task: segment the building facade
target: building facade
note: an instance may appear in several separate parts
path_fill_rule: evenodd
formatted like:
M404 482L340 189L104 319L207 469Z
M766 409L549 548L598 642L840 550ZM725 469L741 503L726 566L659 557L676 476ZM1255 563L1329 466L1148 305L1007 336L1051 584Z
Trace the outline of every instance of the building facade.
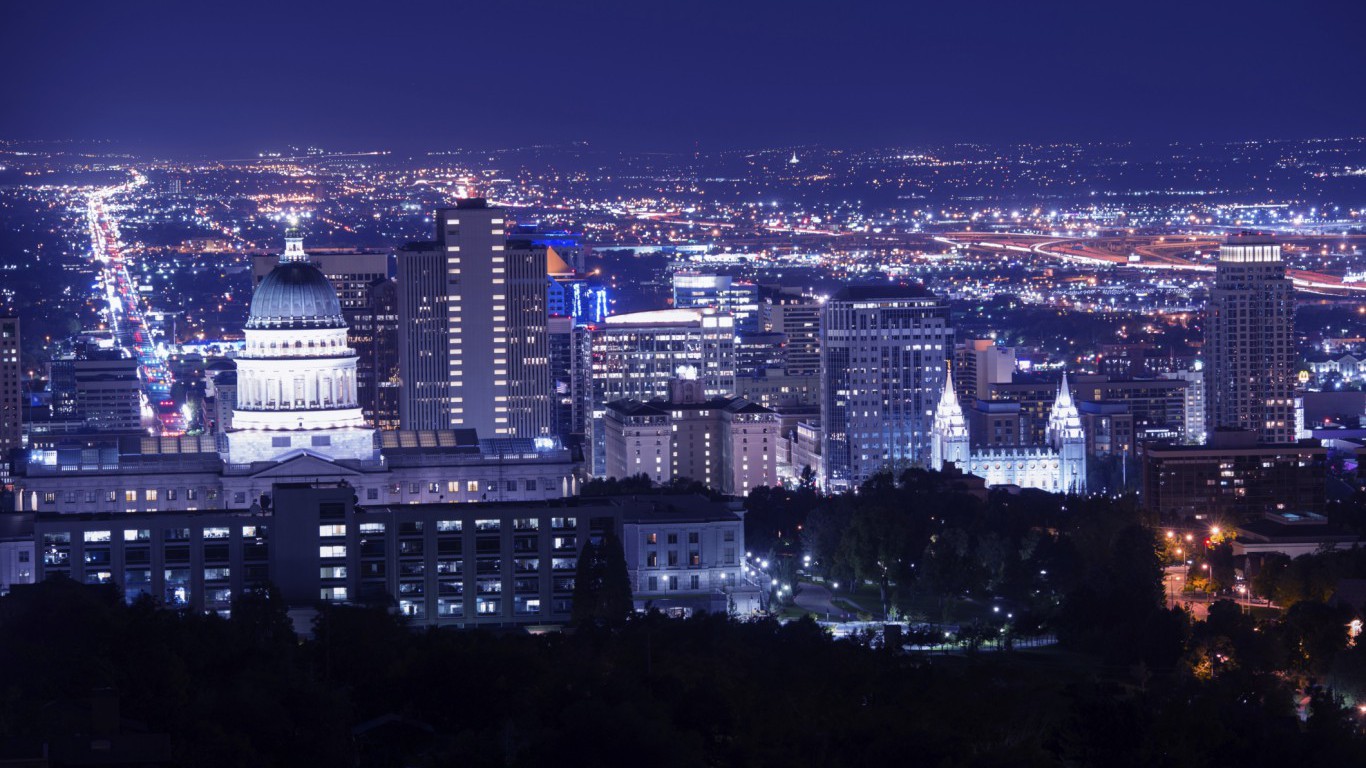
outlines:
M854 488L888 465L902 463L923 466L930 461L932 423L935 404L942 392L954 341L947 301L918 287L888 286L857 286L840 289L823 307L821 344L822 364L821 423L826 444L823 452L826 487L832 490Z
M676 480L694 480L724 494L743 496L759 486L776 486L779 431L779 414L739 397L707 398L696 380L674 381L669 398L643 402L634 399L616 400L605 407L606 476L623 478L644 473L657 485L666 485Z
M606 477L605 435L602 422L607 402L625 399L649 400L668 397L670 384L684 368L697 378L708 397L728 396L735 391L735 347L733 322L730 316L694 309L676 309L609 316L602 324L589 327L589 355L584 372L588 379L585 393L589 399L585 409L590 418L591 442L591 469L595 477Z
M1278 511L1322 513L1325 501L1327 448L1311 444L1257 444L1248 431L1215 432L1207 445L1148 444L1143 447L1142 468L1142 503L1149 513L1163 520L1248 518Z
M983 478L988 486L1008 485L1060 493L1085 493L1087 488L1087 463L1086 438L1081 415L1072 397L1065 374L1055 396L1044 443L1012 444L990 441L975 444L969 432L969 424L957 399L952 378L947 379L934 415L930 469L941 470L950 465L967 474Z
M19 318L15 317L0 317L0 487L10 480L10 456L22 446L22 371Z
M1207 432L1219 429L1242 429L1256 432L1262 442L1285 443L1295 440L1294 417L1294 294L1292 281L1287 277L1280 246L1271 238L1254 235L1231 236L1221 248L1206 319L1205 370Z
M551 436L552 403L547 321L547 247L521 241L507 242L505 211L474 198L437 212L437 241L407 245L398 256L402 396L401 421L406 428L439 429L471 428L486 436L531 438Z

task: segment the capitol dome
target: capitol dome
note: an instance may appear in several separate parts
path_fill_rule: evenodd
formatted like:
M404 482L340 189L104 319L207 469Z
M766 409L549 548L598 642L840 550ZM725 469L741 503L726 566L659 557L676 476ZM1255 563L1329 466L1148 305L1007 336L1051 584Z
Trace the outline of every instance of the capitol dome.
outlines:
M346 328L341 306L334 287L318 268L308 262L302 250L302 239L292 235L287 240L287 248L279 263L262 281L254 292L246 328L253 330Z

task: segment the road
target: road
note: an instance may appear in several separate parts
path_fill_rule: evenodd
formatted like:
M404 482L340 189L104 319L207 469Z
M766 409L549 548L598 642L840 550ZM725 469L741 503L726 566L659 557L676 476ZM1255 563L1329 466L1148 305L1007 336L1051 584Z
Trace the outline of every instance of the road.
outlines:
M1167 236L1148 236L1064 238L1018 233L982 232L955 232L934 238L941 242L985 251L1036 255L1084 264L1153 270L1174 270L1214 272L1214 264L1194 261L1184 255L1197 250L1207 253L1217 251L1221 239L1205 237ZM1338 276L1312 271L1288 268L1287 273L1297 289L1306 292L1333 295L1360 295L1366 293L1366 283L1346 283ZM1299 238L1285 235L1280 241L1287 246ZM1343 236L1349 241L1361 236Z
M143 303L130 276L116 216L110 211L109 198L127 192L146 182L145 177L134 173L133 178L125 184L96 190L89 195L87 205L87 221L92 243L92 260L100 266L100 279L106 304L105 313L115 344L137 360L144 410L144 425L161 434L172 435L183 434L185 427L183 416L172 399L173 378L163 355L158 349L154 330L146 323Z

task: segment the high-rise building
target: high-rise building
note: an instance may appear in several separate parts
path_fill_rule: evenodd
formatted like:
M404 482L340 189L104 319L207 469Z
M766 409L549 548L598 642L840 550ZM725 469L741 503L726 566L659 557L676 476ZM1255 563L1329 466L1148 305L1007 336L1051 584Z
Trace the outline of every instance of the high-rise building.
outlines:
M365 330L357 335L369 339L369 344L357 351L365 361L365 365L358 364L358 380L364 367L372 376L372 386L367 390L358 390L362 410L370 424L378 429L389 430L398 429L400 425L400 409L401 377L400 373L398 287L397 280L386 278L374 281L368 290L368 304L365 311L357 314L357 322L365 325Z
M11 452L21 447L22 435L22 379L20 341L20 325L18 317L0 317L0 485L9 479L9 459Z
M1183 408L1184 412L1182 442L1189 445L1203 444L1206 440L1206 400L1203 367L1203 362L1197 360L1189 369L1160 374L1162 378L1184 381L1186 385L1183 397Z
M1014 348L997 346L991 339L968 339L955 348L953 373L955 386L970 406L973 400L989 400L991 384L1005 384L1011 382L1016 365L1016 354Z
M807 296L795 289L766 287L762 292L762 300L760 304L760 328L767 332L780 333L785 336L784 362L788 376L809 376L818 375L820 371L820 331L821 303L815 297Z
M440 241L408 243L398 252L397 269L399 316L398 334L399 366L401 385L399 396L401 427L406 430L426 430L447 429L450 423L451 387L449 378L451 334L447 309L448 299L446 255Z
M576 433L574 416L575 408L574 392L575 344L576 339L574 318L567 316L551 316L548 320L548 346L553 395L552 414L552 433L562 437Z
M383 252L343 250L308 251L308 258L334 287L348 331L347 343L358 352L356 372L357 399L367 423L377 427L375 405L380 377L374 366L374 358L366 352L374 345L374 328L371 316L371 287L375 282L389 279L389 255ZM280 262L281 254L261 254L252 257L253 285L258 287L265 278Z
M552 434L551 382L547 330L547 246L505 238L506 211L488 206L483 199L469 199L437 212L437 241L411 244L399 252L401 376L404 384L402 419L405 429L475 429L481 436L534 438Z
M687 273L678 273L673 276L673 306L678 309L695 308L711 308L721 313L730 314L734 319L734 327L740 331L755 331L759 329L759 288L755 284L736 280L726 275Z
M674 309L609 316L601 325L591 328L591 388L588 407L592 434L592 470L595 476L605 476L605 447L602 430L603 410L608 402L632 398L644 401L668 396L670 382L684 369L694 371L707 397L727 396L735 392L735 357L734 330L730 316L693 309Z
M942 390L953 345L948 302L918 286L852 286L841 289L824 305L821 342L822 370L821 418L825 436L824 465L826 486L834 491L856 486L890 464L926 465L930 459L930 436L934 410Z
M1222 429L1249 430L1257 433L1263 443L1287 443L1295 440L1294 403L1294 297L1292 281L1287 277L1279 245L1273 238L1257 235L1231 236L1221 248L1206 319L1205 376L1208 432Z

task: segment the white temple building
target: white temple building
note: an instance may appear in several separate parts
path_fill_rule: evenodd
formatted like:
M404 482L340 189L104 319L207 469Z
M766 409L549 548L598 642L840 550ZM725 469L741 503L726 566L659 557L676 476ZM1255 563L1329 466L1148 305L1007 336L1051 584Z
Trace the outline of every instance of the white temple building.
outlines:
M1086 489L1086 461L1085 438L1079 412L1074 403L1065 373L1047 423L1047 443L1043 445L973 448L967 421L954 389L951 375L945 377L945 384L937 407L931 432L931 469L940 470L948 463L967 473L983 478L988 486L1010 485L1061 493L1084 493Z

